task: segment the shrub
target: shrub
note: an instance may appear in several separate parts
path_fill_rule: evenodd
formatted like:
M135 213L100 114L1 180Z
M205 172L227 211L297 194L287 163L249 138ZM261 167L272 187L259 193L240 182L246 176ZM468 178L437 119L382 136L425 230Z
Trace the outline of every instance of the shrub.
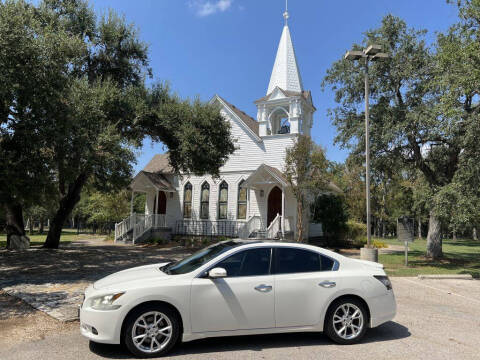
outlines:
M366 236L362 236L353 241L353 244L354 246L359 248L365 246L367 243L367 238ZM387 248L388 246L386 243L380 240L376 239L371 239L373 240L372 243L373 247L378 248Z
M347 223L345 235L344 237L346 241L355 242L353 243L358 242L362 240L362 237L366 239L367 229L366 224L360 223L355 221L349 220Z

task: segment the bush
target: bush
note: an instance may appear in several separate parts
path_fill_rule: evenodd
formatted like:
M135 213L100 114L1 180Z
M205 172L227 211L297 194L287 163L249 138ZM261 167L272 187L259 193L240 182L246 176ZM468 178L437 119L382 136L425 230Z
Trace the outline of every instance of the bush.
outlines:
M367 228L366 224L360 223L355 221L349 220L346 225L346 230L345 235L344 237L346 241L355 242L361 242L364 237L366 240Z
M353 241L354 246L358 248L364 247L367 243L367 237L365 236L361 236L361 237ZM372 243L373 247L378 248L386 248L389 246L384 242L382 241L377 239L373 239Z

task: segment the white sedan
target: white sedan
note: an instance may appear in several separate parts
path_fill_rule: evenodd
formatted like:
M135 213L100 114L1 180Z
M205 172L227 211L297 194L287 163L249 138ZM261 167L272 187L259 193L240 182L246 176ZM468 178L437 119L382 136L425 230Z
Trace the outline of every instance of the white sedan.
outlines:
M181 338L184 342L209 337L273 333L323 331L334 341L341 344L351 344L359 341L369 327L375 327L392 319L396 312L396 304L391 284L381 264L348 258L322 248L303 244L266 241L231 240L214 244L176 263L157 264L133 268L115 273L96 282L85 291L85 299L80 310L80 321L81 333L94 342L114 344L124 343L133 354L142 357L160 356L166 354Z

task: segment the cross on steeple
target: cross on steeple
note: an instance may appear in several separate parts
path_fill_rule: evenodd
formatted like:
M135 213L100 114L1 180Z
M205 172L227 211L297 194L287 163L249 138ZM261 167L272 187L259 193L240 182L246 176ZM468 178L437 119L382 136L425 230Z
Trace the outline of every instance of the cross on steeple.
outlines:
M285 24L287 27L288 23L289 14L288 11L288 0L286 0L285 13L284 11L283 16L285 20Z

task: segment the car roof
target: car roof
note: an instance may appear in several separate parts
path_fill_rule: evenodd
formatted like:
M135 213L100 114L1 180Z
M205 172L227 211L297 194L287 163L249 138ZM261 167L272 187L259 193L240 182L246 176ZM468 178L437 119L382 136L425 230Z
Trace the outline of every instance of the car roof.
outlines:
M236 239L232 240L229 240L239 244L235 247L238 248L246 246L253 247L270 246L281 247L291 247L302 248L308 250L319 251L327 255L338 259L343 257L343 255L337 253L327 249L319 247L314 245L296 242L275 240L260 240L256 239L252 240L242 239Z

